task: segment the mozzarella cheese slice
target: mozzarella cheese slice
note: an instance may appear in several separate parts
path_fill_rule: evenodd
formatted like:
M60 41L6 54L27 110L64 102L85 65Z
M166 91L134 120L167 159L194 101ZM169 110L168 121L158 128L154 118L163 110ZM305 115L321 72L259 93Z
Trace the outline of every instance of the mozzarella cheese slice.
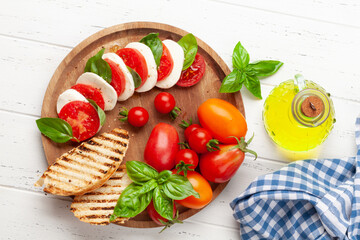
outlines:
M74 101L79 101L88 102L86 98L81 94L77 91L73 89L68 89L59 95L57 102L57 114L59 114L62 108L68 103Z
M120 69L123 73L125 77L125 89L123 93L116 99L119 101L124 101L131 97L134 93L134 89L135 90L133 78L130 72L126 66L124 62L117 54L113 53L107 53L102 56L103 59L109 59L115 63Z
M164 79L156 83L156 86L163 89L166 89L170 88L176 84L180 77L182 71L184 60L184 52L182 48L177 42L170 40L164 40L163 43L168 49L173 60L174 65L172 70L170 74Z
M143 86L142 86L135 90L137 92L145 92L150 90L156 85L157 81L158 74L157 71L157 66L152 52L150 48L144 44L139 42L133 42L128 44L125 48L132 48L138 50L144 57L147 65L148 73L148 77Z
M80 83L89 85L98 89L101 93L104 99L105 104L104 109L106 111L112 110L115 106L117 102L117 94L114 88L109 84L101 77L94 73L90 72L84 72L78 79L76 83Z

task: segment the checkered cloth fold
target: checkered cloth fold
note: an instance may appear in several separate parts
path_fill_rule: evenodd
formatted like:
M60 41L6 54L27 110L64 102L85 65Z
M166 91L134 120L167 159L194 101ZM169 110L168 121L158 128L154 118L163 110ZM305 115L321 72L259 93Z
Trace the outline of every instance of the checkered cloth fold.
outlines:
M292 163L273 173L256 178L241 195L233 200L230 205L234 212L234 217L240 224L240 234L243 239L340 239L360 239L360 116L356 121L356 130L355 134L358 151L356 157L336 159L305 160Z

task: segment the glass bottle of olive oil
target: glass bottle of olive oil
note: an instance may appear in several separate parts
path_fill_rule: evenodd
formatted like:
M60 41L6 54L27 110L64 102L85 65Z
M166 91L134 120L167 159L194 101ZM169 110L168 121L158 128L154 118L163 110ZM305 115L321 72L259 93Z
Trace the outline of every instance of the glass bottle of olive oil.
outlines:
M321 144L329 134L335 121L335 113L332 101L324 89L320 86L312 81L306 80L299 74L295 76L295 80L290 80L283 82L272 90L264 103L263 118L265 128L268 134L274 142L283 148L292 151L307 151L313 149Z

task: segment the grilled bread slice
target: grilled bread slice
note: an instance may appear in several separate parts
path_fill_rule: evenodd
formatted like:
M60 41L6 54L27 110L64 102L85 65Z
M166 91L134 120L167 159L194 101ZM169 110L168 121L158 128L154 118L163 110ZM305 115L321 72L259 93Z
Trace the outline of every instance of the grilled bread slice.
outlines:
M105 183L117 169L120 165L125 155L129 142L129 136L126 130L116 128L109 133L104 133L87 141L82 143L77 147L57 158L55 163L49 167L35 185L36 186L40 186L44 185L44 191L53 194L66 196L75 195L81 195L87 192L89 192L99 187Z
M81 196L76 196L73 201L71 205L71 210L77 218L84 222L86 222L95 225L106 225L110 223L109 219L113 211L119 197L123 190L132 182L126 173L126 169L125 165L121 165L115 173L111 177L106 183L99 188L91 192L85 194ZM113 222L119 223L123 223L129 218L118 218Z

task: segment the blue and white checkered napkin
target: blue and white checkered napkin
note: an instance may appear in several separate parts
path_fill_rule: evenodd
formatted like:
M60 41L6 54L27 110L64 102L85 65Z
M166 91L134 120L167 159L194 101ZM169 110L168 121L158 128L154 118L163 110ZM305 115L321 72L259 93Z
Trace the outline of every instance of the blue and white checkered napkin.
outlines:
M240 224L240 234L243 239L360 239L360 116L356 121L356 142L358 150L356 157L337 159L305 160L292 163L274 173L261 176L254 180L246 190L230 204L234 211L234 217ZM337 146L340 150L341 146Z

